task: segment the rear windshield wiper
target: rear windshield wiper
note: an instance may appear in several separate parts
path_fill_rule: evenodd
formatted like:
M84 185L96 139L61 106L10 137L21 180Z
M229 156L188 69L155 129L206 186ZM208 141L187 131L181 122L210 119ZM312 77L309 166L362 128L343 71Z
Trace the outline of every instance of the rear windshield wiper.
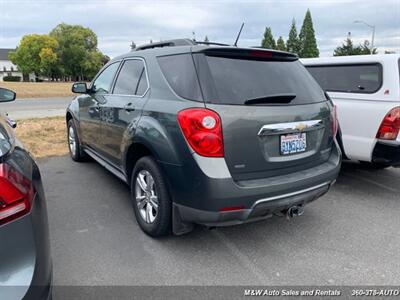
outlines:
M274 94L272 95L264 96L256 98L246 100L244 103L246 105L268 104L286 104L291 102L296 96L295 94Z

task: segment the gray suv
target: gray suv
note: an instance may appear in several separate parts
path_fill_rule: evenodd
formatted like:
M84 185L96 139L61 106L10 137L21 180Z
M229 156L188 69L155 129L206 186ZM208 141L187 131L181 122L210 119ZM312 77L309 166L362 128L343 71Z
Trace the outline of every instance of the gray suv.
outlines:
M262 219L275 215L295 216L302 213L305 205L326 193L337 177L341 162L341 153L335 137L338 126L334 106L295 55L283 52L250 48L241 48L212 43L202 44L186 39L180 39L141 46L129 53L112 59L98 74L89 86L84 83L74 83L72 91L79 94L68 107L66 116L70 154L73 160L81 161L90 156L130 186L136 219L143 231L152 236L161 236L169 233L182 234L191 230L196 223L211 227L233 225Z

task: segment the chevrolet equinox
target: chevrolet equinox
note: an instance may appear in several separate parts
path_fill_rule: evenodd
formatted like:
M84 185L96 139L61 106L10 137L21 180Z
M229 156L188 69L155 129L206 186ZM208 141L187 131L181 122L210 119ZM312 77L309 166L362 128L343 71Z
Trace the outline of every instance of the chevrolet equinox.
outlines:
M305 205L326 193L337 177L341 162L341 153L335 137L338 128L335 107L317 83L294 54L255 48L242 48L210 43L198 43L185 38L144 45L127 54L115 58L105 65L89 86L82 82L74 83L72 91L79 94L68 107L66 115L69 150L73 161L81 161L90 156L130 186L133 206L137 222L143 231L152 236L161 236L171 233L182 234L190 231L195 223L210 227L234 225L278 215L291 217L302 214Z

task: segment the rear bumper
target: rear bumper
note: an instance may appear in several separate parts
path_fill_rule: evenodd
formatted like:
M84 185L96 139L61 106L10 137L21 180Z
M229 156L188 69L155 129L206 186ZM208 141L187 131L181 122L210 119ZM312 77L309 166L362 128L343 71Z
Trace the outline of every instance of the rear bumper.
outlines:
M329 189L333 182L327 182L319 185L295 192L274 197L261 199L257 200L249 209L243 209L232 211L210 211L200 210L177 204L174 204L174 211L178 211L183 222L187 222L196 223L208 226L227 226L236 225L248 222L256 221L268 218L277 213L284 213L290 208L296 206L304 207L305 205L326 193Z
M372 162L379 163L381 163L391 165L395 167L400 167L400 144L398 143L393 143L381 141L378 141L375 146L374 149L372 156Z
M276 212L284 211L292 206L298 205L302 206L316 199L328 191L330 186L337 178L341 163L341 152L337 144L332 150L329 159L325 162L312 168L284 175L254 180L235 181L231 178L211 178L202 172L193 159L193 165L178 166L164 165L163 168L167 176L174 205L174 222L179 220L185 223L197 223L212 226L221 226L238 224L267 217ZM230 208L237 208L237 211L229 211Z

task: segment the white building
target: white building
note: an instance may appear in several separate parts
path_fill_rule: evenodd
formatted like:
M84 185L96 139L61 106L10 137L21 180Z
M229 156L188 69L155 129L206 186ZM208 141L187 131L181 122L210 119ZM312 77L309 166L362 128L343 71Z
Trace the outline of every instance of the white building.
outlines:
M21 82L23 76L21 72L19 72L17 66L12 63L9 59L8 56L10 52L16 50L14 49L8 49L0 48L0 81L3 81L3 77L6 76L17 76L21 78Z

